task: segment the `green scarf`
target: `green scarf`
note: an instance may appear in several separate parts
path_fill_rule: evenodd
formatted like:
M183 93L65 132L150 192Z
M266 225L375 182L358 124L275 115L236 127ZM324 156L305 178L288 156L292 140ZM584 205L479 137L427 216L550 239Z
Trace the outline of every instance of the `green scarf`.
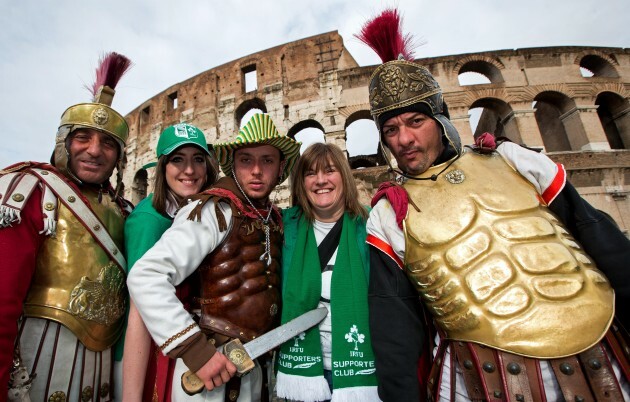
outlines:
M367 280L357 242L356 221L346 213L343 217L344 221L331 281L332 353L333 392L332 397L323 373L323 364L319 328L315 326L282 345L279 357L279 371L277 379L276 390L279 397L303 401L320 401L330 399L334 401L363 401L378 400L376 388L377 382L369 328L367 302ZM315 236L312 224L301 215L299 222L294 252L283 290L282 324L318 306L321 294L321 273Z

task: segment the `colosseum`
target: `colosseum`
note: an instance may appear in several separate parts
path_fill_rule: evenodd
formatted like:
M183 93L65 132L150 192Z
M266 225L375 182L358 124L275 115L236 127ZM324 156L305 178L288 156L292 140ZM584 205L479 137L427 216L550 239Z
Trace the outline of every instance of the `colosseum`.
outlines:
M419 59L417 62L428 67L441 86L453 121L466 145L482 132L492 132L546 153L566 167L569 179L586 200L610 215L627 234L630 227L630 185L626 184L626 177L630 178L630 50L622 48L567 46L502 50ZM153 169L144 170L143 165L154 160L158 135L166 126L180 122L188 122L202 128L209 143L227 141L238 131L243 117L257 111L268 113L282 132L299 139L300 134L309 130L321 133L321 140L336 144L346 151L350 141L377 143L376 129L370 119L367 84L375 66L360 67L345 47L341 36L334 31L285 44L244 57L206 71L166 89L143 103L126 116L130 126L125 177L126 197L136 203L151 192ZM348 155L362 199L366 204L378 184L389 177L385 155L375 147L365 155ZM289 192L285 183L275 201L281 206L289 206ZM358 122L372 129L349 136L351 126Z

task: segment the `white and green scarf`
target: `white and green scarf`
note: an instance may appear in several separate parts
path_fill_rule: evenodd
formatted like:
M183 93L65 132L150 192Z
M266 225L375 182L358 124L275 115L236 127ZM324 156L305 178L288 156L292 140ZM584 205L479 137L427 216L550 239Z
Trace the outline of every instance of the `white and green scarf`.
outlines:
M334 402L358 401L362 402L379 400L377 394L377 381L369 327L367 301L367 279L357 242L356 223L347 213L343 216L344 222L331 281L332 353L333 395L323 375L323 362L318 325L282 345L279 355L279 368L276 387L278 397L308 402L330 399ZM298 227L295 248L283 291L282 324L316 307L320 299L322 282L319 258L313 226L301 215Z

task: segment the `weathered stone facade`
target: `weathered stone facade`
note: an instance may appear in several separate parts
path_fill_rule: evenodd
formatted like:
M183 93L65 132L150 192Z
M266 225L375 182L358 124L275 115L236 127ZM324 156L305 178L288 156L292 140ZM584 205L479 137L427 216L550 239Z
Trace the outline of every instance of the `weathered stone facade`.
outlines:
M626 183L626 177L630 178L630 50L619 48L583 47L549 47L495 51L421 59L416 61L428 67L442 87L451 117L465 144L473 142L474 136L487 131L505 136L516 142L541 149L553 159L564 164L569 172L569 178L584 197L596 207L609 213L624 230L630 229L630 183ZM136 203L151 190L152 169L145 171L141 166L153 160L159 134L164 127L180 122L190 122L203 130L209 143L229 141L237 131L242 118L250 109L259 109L269 114L281 131L293 136L304 128L314 127L323 131L326 141L334 143L346 150L346 128L358 119L370 119L367 84L375 66L360 67L344 46L342 37L335 31L278 46L211 69L169 88L145 102L126 116L130 126L125 176L126 196ZM354 171L362 199L366 204L378 184L387 177L387 168L382 166L383 154L351 157L351 166L363 168ZM462 86L459 80L463 73L480 73L488 83ZM484 108L474 134L470 125L469 111L474 108ZM276 201L282 206L288 205L289 192L285 182ZM247 88L246 75L256 77L256 89Z

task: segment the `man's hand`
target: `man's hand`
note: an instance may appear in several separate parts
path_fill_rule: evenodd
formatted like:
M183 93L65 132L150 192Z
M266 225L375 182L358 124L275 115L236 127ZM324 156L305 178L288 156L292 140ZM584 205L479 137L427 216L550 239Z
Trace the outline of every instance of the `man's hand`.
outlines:
M208 390L212 390L216 387L218 387L228 382L233 377L236 372L236 366L223 354L217 351L208 362L197 371L196 374Z

